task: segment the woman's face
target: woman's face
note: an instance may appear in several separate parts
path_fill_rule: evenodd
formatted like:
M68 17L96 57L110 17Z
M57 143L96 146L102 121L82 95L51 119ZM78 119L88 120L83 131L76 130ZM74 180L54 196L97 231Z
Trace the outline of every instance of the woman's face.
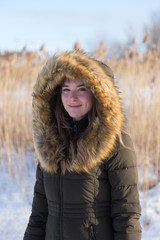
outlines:
M80 120L91 110L93 102L92 94L90 90L85 87L82 81L83 80L78 79L72 80L66 79L63 85L62 86L62 90L61 97L63 105L65 109L71 117L75 120Z

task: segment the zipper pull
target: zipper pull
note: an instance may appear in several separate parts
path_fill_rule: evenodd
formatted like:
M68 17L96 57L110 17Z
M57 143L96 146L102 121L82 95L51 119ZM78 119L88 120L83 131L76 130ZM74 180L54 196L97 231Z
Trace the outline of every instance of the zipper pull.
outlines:
M76 135L78 131L78 127L77 124L79 123L75 122L74 121L74 125L73 130L75 135Z
M91 224L90 229L90 236L92 240L96 240L94 230L94 228Z

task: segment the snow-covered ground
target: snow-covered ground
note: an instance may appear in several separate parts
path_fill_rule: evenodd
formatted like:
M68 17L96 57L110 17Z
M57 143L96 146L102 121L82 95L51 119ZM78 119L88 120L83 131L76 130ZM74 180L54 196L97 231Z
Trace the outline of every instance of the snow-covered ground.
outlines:
M0 240L22 240L24 232L26 228L31 210L32 197L35 178L35 167L33 166L30 172L27 176L20 176L20 178L15 180L10 178L7 173L1 172L0 177ZM160 194L159 196L160 190L160 183L158 185L147 192L140 192L140 198L142 209L142 214L141 221L143 233L142 240L160 240Z
M142 208L141 224L142 226L142 240L160 240L160 182L158 185L146 192L141 192L140 190L140 200Z

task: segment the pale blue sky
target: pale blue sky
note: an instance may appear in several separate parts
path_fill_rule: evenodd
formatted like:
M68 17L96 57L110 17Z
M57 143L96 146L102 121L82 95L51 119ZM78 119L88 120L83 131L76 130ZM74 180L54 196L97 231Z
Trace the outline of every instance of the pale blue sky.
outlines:
M21 50L25 45L29 49L38 49L44 42L46 50L52 53L57 49L66 50L71 50L75 42L79 41L81 45L86 51L90 51L96 46L99 41L104 40L108 44L116 42L122 42L126 40L128 36L132 34L137 36L137 38L142 38L142 32L144 24L149 24L152 13L160 11L160 0L112 0L82 0L78 1L74 0L25 0L0 0L0 51L9 50Z

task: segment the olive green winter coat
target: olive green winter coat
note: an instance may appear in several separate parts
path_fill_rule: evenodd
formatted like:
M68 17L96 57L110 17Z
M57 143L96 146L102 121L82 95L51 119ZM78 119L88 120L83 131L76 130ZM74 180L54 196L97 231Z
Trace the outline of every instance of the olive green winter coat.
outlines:
M139 219L141 211L137 185L138 181L136 159L131 140L129 136L122 131L124 118L122 109L117 90L114 84L114 77L110 68L104 64L91 58L86 55L79 52L64 52L51 58L43 69L38 78L34 88L33 97L33 136L35 148L38 157L39 163L37 167L37 178L35 186L32 210L28 226L25 233L24 240L96 240L141 240L141 230ZM76 78L83 80L85 86L91 90L100 107L101 120L96 116L91 131L85 136L79 138L77 145L84 149L85 163L82 158L82 155L77 147L77 153L73 162L69 164L65 155L61 162L57 161L57 154L56 150L57 146L61 146L61 140L58 134L53 134L48 142L46 138L46 134L50 127L57 128L55 117L50 105L50 101L57 86L59 86L65 78L75 79ZM83 132L88 123L87 117L76 123L78 131L75 134ZM117 136L122 133L123 145ZM71 119L71 127L74 124Z

